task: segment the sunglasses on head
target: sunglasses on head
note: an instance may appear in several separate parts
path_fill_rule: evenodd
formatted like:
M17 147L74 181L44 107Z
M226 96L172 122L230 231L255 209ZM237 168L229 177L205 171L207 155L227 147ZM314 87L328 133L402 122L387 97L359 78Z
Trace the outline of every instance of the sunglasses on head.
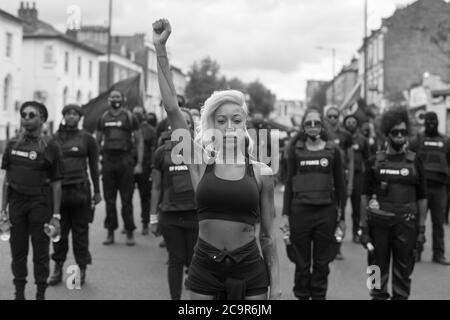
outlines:
M399 135L403 136L403 137L408 135L408 130L404 129L393 129L390 131L390 135L394 137L398 136Z
M25 119L29 118L27 119L33 119L37 117L37 113L33 112L22 112L21 114L21 118Z
M308 120L310 121L306 121L304 124L305 127L315 127L322 126L322 122L317 120Z

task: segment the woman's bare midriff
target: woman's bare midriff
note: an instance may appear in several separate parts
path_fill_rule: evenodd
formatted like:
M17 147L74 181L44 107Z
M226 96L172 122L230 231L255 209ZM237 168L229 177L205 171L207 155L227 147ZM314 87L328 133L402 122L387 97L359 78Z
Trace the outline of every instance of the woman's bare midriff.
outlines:
M255 226L244 223L222 220L217 220L208 219L199 222L199 238L208 243L216 248L221 250L225 249L229 251L232 251L249 243L255 239Z

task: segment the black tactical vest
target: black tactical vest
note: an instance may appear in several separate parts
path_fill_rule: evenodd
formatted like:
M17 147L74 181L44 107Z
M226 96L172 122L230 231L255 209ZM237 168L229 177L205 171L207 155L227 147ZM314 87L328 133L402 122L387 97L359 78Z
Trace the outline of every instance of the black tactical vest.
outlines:
M385 151L381 151L376 154L375 171L377 184L376 189L377 198L380 204L380 209L386 211L397 214L404 214L408 213L417 214L416 185L418 177L417 169L415 163L416 154L409 151L405 154L403 161L398 162L390 161Z
M447 157L448 147L446 139L443 137L438 136L432 138L420 135L419 140L419 155L423 162L427 180L429 180L444 184L446 183L449 175L449 166L447 161Z
M132 115L130 111L124 109L121 113L115 116L109 110L104 113L101 119L101 125L103 129L104 135L104 139L103 150L107 152L117 153L118 152L127 152L131 151L132 147L132 138L133 130Z
M63 177L62 185L74 184L88 181L87 168L88 147L83 136L88 133L80 129L78 132L70 134L62 132L57 132L55 136L57 142L61 147L63 155Z
M363 154L365 143L365 137L360 134L356 134L353 138L353 143L352 147L354 154L354 167L355 171L362 172L364 169L364 161Z
M191 180L191 177L188 168L185 164L175 165L171 158L172 149L175 144L171 141L166 141L164 148L164 155L162 177L162 200L160 206L161 212L170 212L189 211L196 210L195 195Z
M17 192L28 195L42 195L48 192L49 183L50 183L48 176L48 163L45 158L45 149L46 145L40 145L38 140L32 141L25 140L18 143L12 142L10 153L10 162L8 170L8 182L10 187Z
M295 202L306 205L328 205L332 203L334 198L334 182L333 177L334 149L332 143L327 143L325 149L318 151L311 151L307 150L304 142L299 141L295 147L295 154L296 174L293 178L292 188Z

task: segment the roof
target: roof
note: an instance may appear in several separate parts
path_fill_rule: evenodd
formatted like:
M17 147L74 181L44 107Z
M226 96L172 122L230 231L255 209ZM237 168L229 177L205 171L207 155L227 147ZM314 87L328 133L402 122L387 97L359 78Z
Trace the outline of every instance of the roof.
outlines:
M33 25L27 24L24 25L24 30L23 39L58 39L67 43L83 49L90 52L98 55L103 54L101 51L86 44L78 41L75 39L57 30L51 25L38 19L35 28Z
M7 12L0 9L0 16L4 17L14 22L21 24L23 23L23 20Z

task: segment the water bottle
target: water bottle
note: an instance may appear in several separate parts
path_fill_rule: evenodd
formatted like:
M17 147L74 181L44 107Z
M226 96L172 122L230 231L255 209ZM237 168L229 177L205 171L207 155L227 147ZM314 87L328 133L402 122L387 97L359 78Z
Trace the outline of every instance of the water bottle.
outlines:
M338 225L335 232L335 238L338 243L341 243L343 240L344 233L340 225Z
M61 237L59 233L56 232L56 227L50 224L45 224L44 227L44 231L46 234L51 240L51 241L55 243L60 241Z
M9 241L10 237L10 233L11 225L9 219L9 218L6 212L2 212L2 213L0 216L0 240L3 241Z
M287 233L284 233L283 237L283 241L284 241L286 245L291 245L290 237L290 233L289 232L285 232Z
M380 210L380 205L377 199L377 196L375 195L373 195L371 200L370 200L368 205L370 209L379 210Z

